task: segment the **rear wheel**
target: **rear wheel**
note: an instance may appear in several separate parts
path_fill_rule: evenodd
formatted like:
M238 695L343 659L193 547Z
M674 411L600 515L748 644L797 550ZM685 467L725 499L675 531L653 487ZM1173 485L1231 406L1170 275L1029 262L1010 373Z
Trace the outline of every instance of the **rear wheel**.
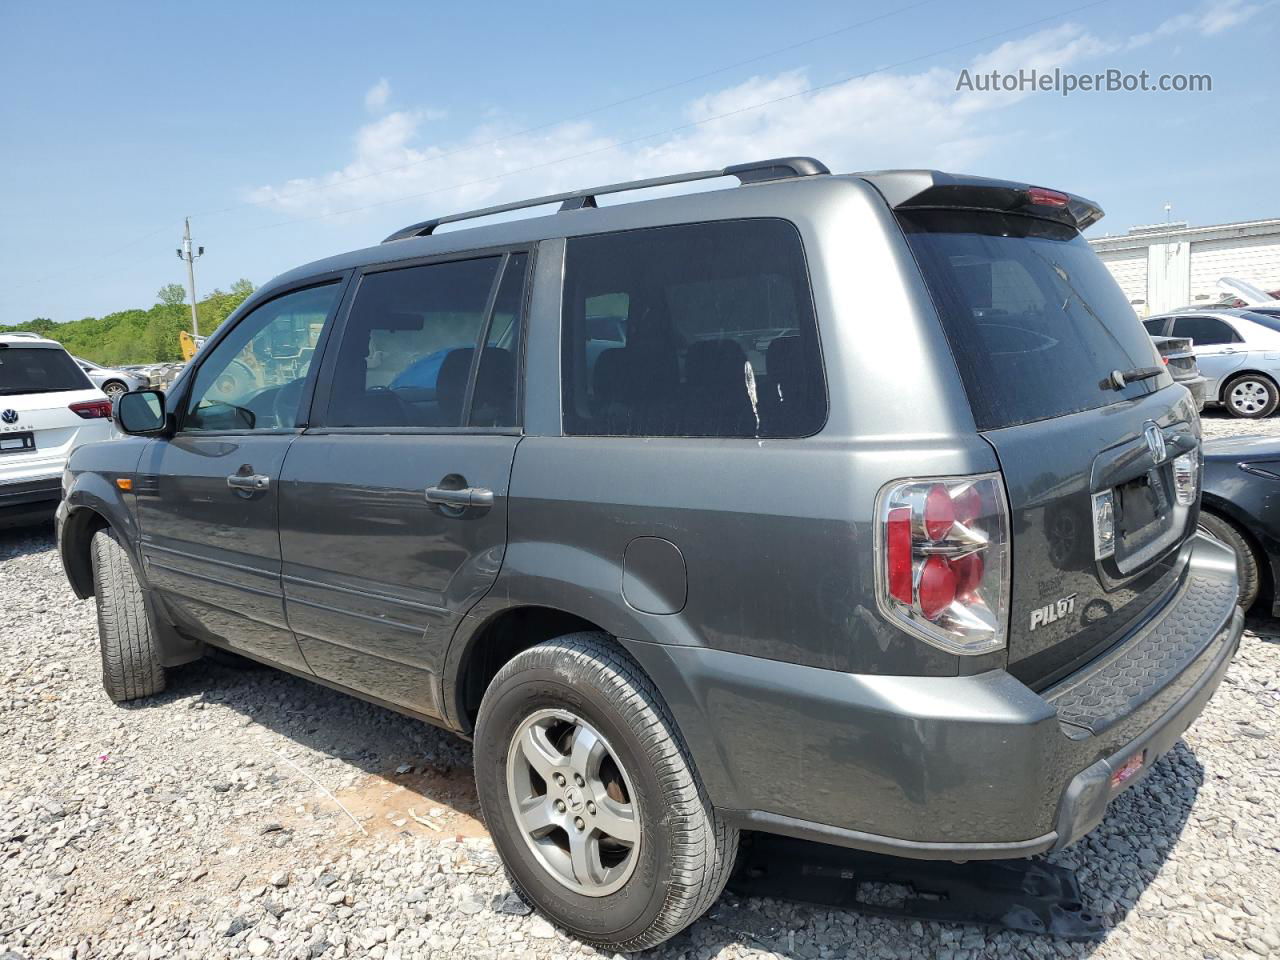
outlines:
M1275 383L1264 377L1256 374L1243 374L1231 380L1227 385L1223 394L1224 402L1229 413L1240 418L1258 419L1270 416L1280 404L1280 394Z
M127 385L120 381L108 381L103 385L102 390L111 401L115 402L128 391Z
M601 634L579 633L538 645L516 656L495 676L482 701L475 737L475 770L484 818L519 895L578 938L611 950L640 951L665 941L701 916L722 891L736 855L738 831L724 823L710 804L675 723L654 686L629 657Z
M1257 601L1260 585L1260 574L1259 559L1250 542L1233 523L1212 513L1204 512L1203 507L1198 521L1201 529L1234 549L1237 557L1237 566L1240 586L1238 604L1243 609L1248 610Z
M113 701L122 702L152 695L164 691L166 679L145 605L145 599L126 552L113 530L105 528L94 533L91 543L91 558L97 608L104 689Z

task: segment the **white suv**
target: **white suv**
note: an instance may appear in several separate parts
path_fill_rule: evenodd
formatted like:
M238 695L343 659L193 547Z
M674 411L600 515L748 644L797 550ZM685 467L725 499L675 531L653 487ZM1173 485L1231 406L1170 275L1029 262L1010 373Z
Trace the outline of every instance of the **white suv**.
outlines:
M113 437L112 405L58 342L29 335L0 334L0 528L53 512L61 495L61 476L68 456L78 444Z

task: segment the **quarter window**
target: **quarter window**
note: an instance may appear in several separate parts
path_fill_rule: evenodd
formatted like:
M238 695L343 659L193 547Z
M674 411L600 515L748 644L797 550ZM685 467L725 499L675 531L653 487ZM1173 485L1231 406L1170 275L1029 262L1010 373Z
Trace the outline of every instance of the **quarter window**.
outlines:
M189 431L290 429L297 426L299 409L317 342L340 291L340 284L333 283L289 293L263 304L241 320L201 363L195 376L183 429Z
M568 239L567 243L563 325L562 397L565 434L585 435L703 437L802 437L818 432L826 418L826 394L812 302L799 235L793 226L782 220L751 220L682 225Z
M1191 338L1196 346L1207 346L1241 342L1241 338L1227 323L1212 317L1191 316L1175 318L1173 336Z
M494 256L395 269L364 275L349 314L337 356L327 425L335 427L399 427L454 428L464 426L510 427L516 424L516 359L518 355L523 286L528 256L522 253L509 257L494 303L492 324L486 314L505 258Z

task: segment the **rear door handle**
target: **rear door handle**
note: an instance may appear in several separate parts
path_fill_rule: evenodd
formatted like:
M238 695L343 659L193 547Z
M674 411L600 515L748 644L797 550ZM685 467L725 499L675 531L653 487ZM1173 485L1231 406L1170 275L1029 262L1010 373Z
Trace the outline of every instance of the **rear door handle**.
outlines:
M491 507L494 502L494 493L487 488L469 487L458 489L448 489L437 486L432 486L425 489L425 498L429 504L458 508L477 507Z
M255 474L248 475L234 474L227 477L227 486L234 490L257 491L267 491L270 487L270 476Z

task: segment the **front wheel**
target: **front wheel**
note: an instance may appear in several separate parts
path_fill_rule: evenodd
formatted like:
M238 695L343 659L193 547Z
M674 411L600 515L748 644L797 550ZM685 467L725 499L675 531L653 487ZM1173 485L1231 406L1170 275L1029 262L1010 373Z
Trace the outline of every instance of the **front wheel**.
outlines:
M1260 419L1270 416L1280 404L1280 392L1275 384L1264 377L1252 374L1244 374L1230 381L1224 391L1224 402L1229 413L1235 417L1251 419Z
M109 697L117 703L163 692L166 680L141 588L126 552L113 530L105 528L94 533L91 542L91 560L98 619L103 685Z
M483 815L517 892L557 924L584 941L613 950L636 952L671 938L703 914L722 891L736 855L738 835L712 808L674 721L653 684L624 652L602 634L579 633L540 644L514 657L491 682L481 705L475 736L475 770Z

